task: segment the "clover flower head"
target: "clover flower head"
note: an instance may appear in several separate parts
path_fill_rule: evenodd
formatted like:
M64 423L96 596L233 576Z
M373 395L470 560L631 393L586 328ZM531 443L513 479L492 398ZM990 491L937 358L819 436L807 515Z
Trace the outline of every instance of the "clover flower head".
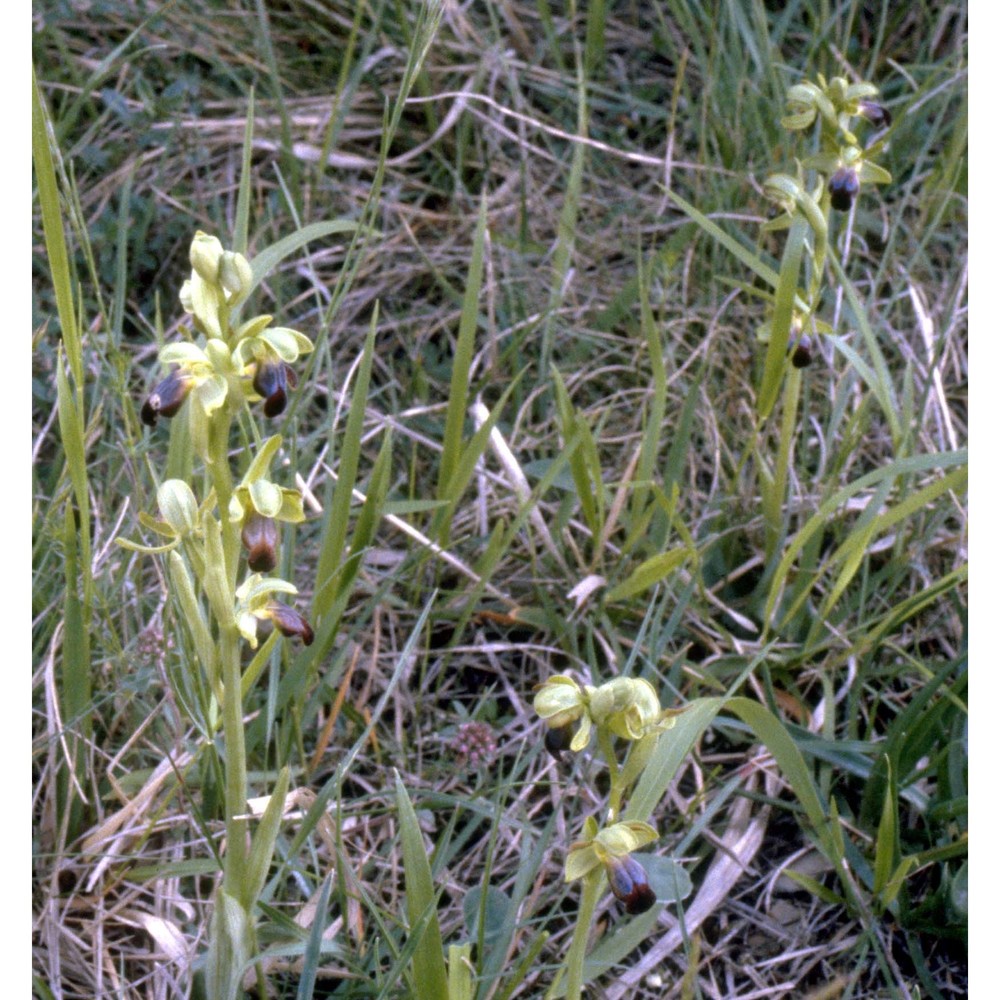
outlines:
M632 856L633 852L657 839L658 835L653 827L646 823L638 821L619 822L598 831L592 818L587 821L585 829L586 839L571 845L565 864L565 880L569 882L585 876L600 864L604 867L612 891L625 905L631 915L650 909L656 899L642 865Z

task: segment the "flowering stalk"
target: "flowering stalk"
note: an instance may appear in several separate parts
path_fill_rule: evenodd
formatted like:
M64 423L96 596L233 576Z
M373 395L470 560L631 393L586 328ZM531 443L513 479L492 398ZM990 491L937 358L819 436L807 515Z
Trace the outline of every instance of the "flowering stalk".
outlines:
M874 100L879 90L869 82L850 84L841 77L828 81L820 75L816 83L805 81L790 88L786 97L786 115L782 119L783 126L792 131L804 131L819 123L819 151L798 161L796 175L774 174L764 182L764 194L781 209L781 214L763 225L766 232L789 229L797 217L805 220L813 238L806 250L811 264L807 289L793 317L788 339L790 353L794 354L802 340L803 329L809 322L815 326L813 333L832 333L831 327L816 321L813 312L819 304L824 281L831 211L842 213L851 211L864 185L890 183L891 175L874 160L884 147L884 137L863 147L854 131L856 119L862 119L880 129L891 125L891 114ZM793 364L802 368L808 361L807 355L800 352ZM771 332L769 324L761 331L760 339L768 340ZM805 179L806 171L813 171L815 179L811 186Z
M851 211L865 186L891 182L891 175L875 161L886 140L878 137L863 147L854 130L859 119L881 129L891 124L890 112L874 101L879 90L869 82L849 84L845 79L817 77L817 82L805 81L788 89L783 126L792 131L804 131L818 125L818 152L797 161L795 175L781 173L770 176L764 183L764 194L781 209L780 214L763 225L764 232L789 230L774 294L763 294L771 303L770 314L758 332L758 340L769 344L757 403L760 419L766 419L776 401L784 377L784 391L779 450L770 469L758 453L768 560L780 546L788 473L792 462L802 370L812 362L814 339L834 332L833 326L818 316L827 280L830 228L835 214ZM799 285L803 260L806 265L805 289Z
M234 484L228 445L235 415L262 401L264 417L273 418L285 409L288 388L296 383L291 364L313 347L308 338L293 330L271 327L271 316L258 316L235 327L229 321L254 284L250 264L241 254L225 251L217 238L198 232L190 246L191 276L181 289L180 301L192 324L182 329L183 340L162 348L158 359L168 370L141 407L141 418L151 428L162 418L187 418L193 447L203 463L209 488L200 505L190 484L168 479L157 491L160 521L141 514L142 524L168 539L167 544L145 551L169 551L173 597L215 701L208 724L211 730L220 707L224 746L226 837L223 878L213 917L206 976L208 995L224 1000L238 996L245 964L254 950L252 913L273 851L276 822L262 823L253 841L248 838L246 753L243 720L242 643L256 649L258 626L262 621L307 645L313 641L313 629L299 612L279 598L298 593L290 582L267 575L278 563L279 523L304 520L301 494L269 481L268 469L282 442L272 435L259 446L240 483ZM282 773L273 799L284 799L288 773ZM246 549L244 580L239 583L242 549Z
M657 901L642 865L632 853L656 840L658 835L651 825L639 821L619 822L623 800L646 766L661 734L674 724L674 714L662 709L653 686L643 679L618 678L596 687L580 684L567 675L556 675L537 689L533 708L548 725L546 745L558 758L566 748L575 753L584 749L596 729L597 747L608 768L610 782L605 825L601 828L592 816L584 823L583 838L570 846L565 865L565 881L583 880L583 887L575 929L566 960L568 998L578 1000L582 994L586 948L597 904L606 882L630 915L648 911ZM630 748L623 766L619 764L615 740L624 740ZM567 739L571 728L576 732Z

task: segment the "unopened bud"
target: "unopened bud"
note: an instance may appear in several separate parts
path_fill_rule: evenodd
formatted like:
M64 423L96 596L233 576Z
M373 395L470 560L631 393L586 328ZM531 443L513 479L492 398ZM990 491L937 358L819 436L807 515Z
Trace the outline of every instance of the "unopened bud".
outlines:
M189 256L192 267L202 279L210 284L214 284L218 281L220 261L224 251L221 243L217 237L198 231L192 241Z
M253 279L251 267L243 255L232 251L225 251L221 257L218 269L218 279L224 289L230 296L238 299L244 296L249 292Z

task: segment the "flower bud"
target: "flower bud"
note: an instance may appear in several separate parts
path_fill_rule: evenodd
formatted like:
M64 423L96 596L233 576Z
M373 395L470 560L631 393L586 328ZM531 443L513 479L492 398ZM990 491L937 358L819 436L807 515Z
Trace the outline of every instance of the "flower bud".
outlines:
M233 298L239 299L243 297L249 292L253 279L251 267L243 255L232 251L224 251L221 257L218 270L218 278L224 290Z
M831 197L831 204L834 209L841 212L849 211L860 188L860 183L857 171L854 167L840 167L831 177L827 186Z
M624 904L627 912L632 915L643 913L650 909L656 901L656 896L649 884L645 870L637 860L629 854L619 858L609 858L605 865L610 887L616 898Z
M245 519L241 534L241 540L248 553L247 558L249 568L255 572L265 573L274 569L277 563L278 531L274 518L263 516L252 509Z
M644 679L616 678L597 688L591 696L589 706L592 719L599 726L605 727L621 738L636 740L662 726L663 714L658 697L651 684Z
M266 611L267 615L281 634L287 637L293 637L298 636L306 646L311 645L314 639L314 633L308 622L300 612L277 601L270 601L267 606Z
M167 377L157 384L143 405L140 413L143 423L151 427L156 426L157 416L171 417L176 414L193 387L194 381L191 374L180 369L175 369Z
M198 505L190 486L182 480L171 479L165 481L157 491L158 506L163 519L177 535L182 535L195 531L198 521Z
M211 236L199 230L192 241L189 256L192 267L197 274L207 283L214 284L218 281L220 261L224 251L221 243L217 237Z

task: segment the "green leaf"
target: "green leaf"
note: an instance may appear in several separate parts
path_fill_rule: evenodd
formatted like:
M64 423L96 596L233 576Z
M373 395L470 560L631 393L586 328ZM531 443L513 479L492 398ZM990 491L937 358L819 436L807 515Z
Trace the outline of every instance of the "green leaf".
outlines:
M252 912L266 882L272 859L289 785L289 770L285 766L280 772L264 812L253 837L244 881L241 887L241 902L247 912ZM321 923L322 910L317 908L317 923Z
M482 195L459 324L458 335L451 367L451 374L442 450L439 464L437 492L438 499L448 499L449 487L457 467L462 447L462 431L466 415L470 372L479 313L479 300L482 278L487 210L487 200L485 190Z
M421 1000L448 1000L448 979L444 958L442 939L435 909L437 901L434 890L430 866L424 847L423 836L404 784L397 772L396 779L396 797L403 856L407 913L411 934L419 933L418 928L423 925L422 937L413 954L412 973L420 992Z
M208 953L206 959L206 994L214 1000L236 1000L242 995L242 978L250 956L250 928L247 914L238 901L220 888L216 893L214 909L210 924Z
M50 275L52 279L63 340L71 372L78 387L83 385L82 348L72 293L72 274L66 246L52 147L55 141L52 127L36 77L33 65L32 70L32 151Z
M887 479L917 474L937 468L941 469L967 464L967 452L963 450L952 453L937 453L898 460L864 475L829 497L790 542L775 573L766 604L763 618L765 634L761 639L766 642L766 633L770 626L774 612L794 561L813 536L824 531L836 510L853 496Z
M323 239L329 236L345 233L354 233L358 228L357 223L347 220L328 220L307 225L260 251L250 262L253 279L246 296L230 317L231 324L235 325L241 307L266 276L286 257L301 249L310 242Z
M673 727L661 735L657 745L629 801L622 820L646 820L660 801L690 751L707 729L725 703L723 698L702 698L688 704L677 718Z
M233 249L245 256L247 252L250 208L253 178L252 169L252 144L255 121L255 88L251 86L248 97L242 151L241 166L235 214L235 228L233 236Z
M621 583L609 590L605 599L609 602L619 601L642 593L666 578L687 560L691 554L689 548L681 547L654 556L644 561Z
M450 945L448 953L448 994L449 1000L473 1000L474 995L473 978L473 970L471 958L472 952L472 944L468 942L461 945Z
M333 882L333 873L328 873L324 880L316 903L315 914L303 958L303 967L296 994L296 1000L312 1000L323 948L323 935L326 929L326 920L329 909L329 903Z
M763 374L758 392L757 412L762 421L769 416L777 399L786 365L786 358L790 331L796 304L798 285L807 238L812 229L803 215L796 213L787 236L775 293L775 302L771 322L771 333L765 358Z
M488 886L484 894L482 887L477 885L472 887L466 894L462 902L462 907L468 936L477 942L480 937L480 920L482 924L482 935L484 943L487 947L493 944L502 932L510 914L511 904L510 898L501 890L493 886Z
M318 622L329 613L338 592L336 577L343 557L349 522L352 493L356 484L361 451L361 442L371 374L379 309L376 304L356 375L346 427L339 437L340 455L336 484L331 501L327 508L316 573L317 587L312 606L313 617Z

